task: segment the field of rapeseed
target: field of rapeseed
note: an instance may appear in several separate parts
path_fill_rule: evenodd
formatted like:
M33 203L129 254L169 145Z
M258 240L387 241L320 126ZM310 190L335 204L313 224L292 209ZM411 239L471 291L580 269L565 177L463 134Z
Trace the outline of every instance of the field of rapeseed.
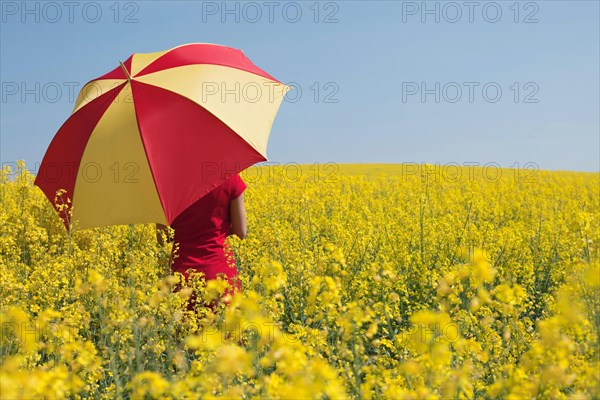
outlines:
M599 174L466 167L327 165L255 167L242 174L247 184L248 236L244 241L232 237L244 294L233 296L230 305L192 315L183 311L185 300L194 290L208 302L224 289L222 282L197 279L181 291L173 292L179 278L168 274L171 244L158 245L153 224L102 228L67 235L55 211L21 164L19 171L4 170L0 179L0 304L1 308L0 389L2 398L258 398L439 399L482 398L591 399L599 397L600 289L599 249L600 185Z

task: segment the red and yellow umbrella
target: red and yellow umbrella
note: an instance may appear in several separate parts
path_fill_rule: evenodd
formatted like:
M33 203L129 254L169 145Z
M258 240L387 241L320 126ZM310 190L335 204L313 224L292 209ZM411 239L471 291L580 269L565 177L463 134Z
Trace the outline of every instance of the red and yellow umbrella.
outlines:
M136 53L112 71L86 84L81 90L72 113L52 140L39 168L35 183L58 209L67 229L75 230L120 224L143 223L158 223L170 225L179 214L230 176L258 162L267 161L266 148L272 125L284 95L290 88L253 64L240 50L213 44L188 44L157 53Z

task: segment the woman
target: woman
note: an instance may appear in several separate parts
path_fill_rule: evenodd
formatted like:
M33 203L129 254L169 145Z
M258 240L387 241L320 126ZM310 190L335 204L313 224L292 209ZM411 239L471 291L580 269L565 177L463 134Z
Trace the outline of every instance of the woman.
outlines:
M231 234L237 235L240 239L244 239L246 235L246 218L243 193L246 186L239 174L235 174L229 177L226 181L190 206L175 219L170 226L175 230L173 242L179 245L179 249L173 246L171 265L172 272L179 272L188 280L190 270L204 273L206 280L216 279L219 275L226 278L234 291L240 291L241 287L238 277L238 273L231 249L226 245L225 240ZM167 226L157 223L157 240L162 246L163 242L160 232L167 232ZM195 301L194 295L188 303L188 309L193 309ZM224 294L233 293L228 288ZM215 304L210 304L213 309Z

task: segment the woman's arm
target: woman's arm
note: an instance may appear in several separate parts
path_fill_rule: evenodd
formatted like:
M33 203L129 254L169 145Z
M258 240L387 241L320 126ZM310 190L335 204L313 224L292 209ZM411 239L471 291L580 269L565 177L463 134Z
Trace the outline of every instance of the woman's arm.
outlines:
M156 237L159 244L160 245L162 246L164 243L163 239L161 235L161 232L164 232L165 236L169 242L169 238L167 226L160 224L157 223L156 226Z
M230 204L230 230L231 234L237 235L240 239L244 239L246 236L246 215L244 203L244 195L243 192L240 196L232 200Z

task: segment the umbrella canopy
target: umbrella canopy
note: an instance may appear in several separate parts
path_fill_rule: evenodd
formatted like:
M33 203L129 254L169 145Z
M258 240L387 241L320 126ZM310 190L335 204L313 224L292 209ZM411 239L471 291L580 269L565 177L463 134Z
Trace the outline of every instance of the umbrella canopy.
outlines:
M284 95L290 88L253 64L240 50L213 44L188 44L164 51L146 54L136 53L110 72L86 84L80 92L73 111L51 142L36 176L35 183L57 208L67 230L78 230L109 225L152 222L170 225L179 214L230 176L258 162L267 161L266 148L272 125Z

